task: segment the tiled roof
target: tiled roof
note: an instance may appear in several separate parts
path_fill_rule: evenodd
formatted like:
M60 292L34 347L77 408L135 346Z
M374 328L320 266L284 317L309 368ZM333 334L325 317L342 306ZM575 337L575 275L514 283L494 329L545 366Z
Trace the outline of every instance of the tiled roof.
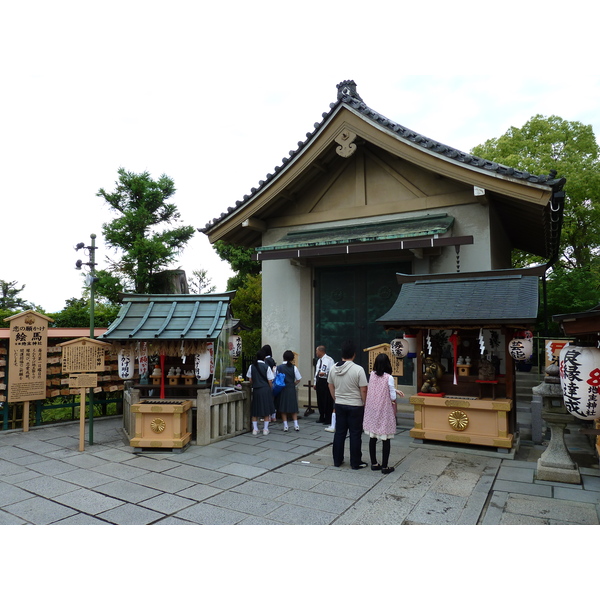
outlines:
M387 327L426 327L437 328L467 326L476 327L488 325L526 325L535 323L538 310L538 287L539 277L535 274L530 276L507 270L507 275L499 271L481 275L471 274L450 274L445 278L441 275L435 278L424 276L408 283L403 283L400 293L393 307L376 321Z
M115 321L104 334L97 338L104 341L120 340L213 340L217 338L230 315L229 307L233 292L223 294L187 295L160 294L156 295L126 295L123 299L123 305Z
M267 174L264 180L259 181L258 187L252 187L250 194L244 195L242 200L238 201L219 217L208 223L198 231L205 233L254 197L273 179L289 166L311 140L315 136L341 104L345 104L365 117L398 137L437 154L468 166L526 182L551 186L560 184L564 180L556 179L556 172L552 172L548 175L536 175L491 161L477 157L451 147L419 134L385 117L367 106L356 90L356 83L350 79L337 84L337 101L330 104L330 110L322 114L322 120L315 123L313 131L306 134L306 139L298 141L297 148L289 151L289 157L282 158L282 164L275 167L273 172Z

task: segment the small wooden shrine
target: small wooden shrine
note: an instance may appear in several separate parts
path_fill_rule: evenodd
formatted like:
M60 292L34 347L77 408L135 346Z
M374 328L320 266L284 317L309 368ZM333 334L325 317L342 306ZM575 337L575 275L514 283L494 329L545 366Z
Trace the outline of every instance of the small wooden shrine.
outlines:
M392 309L377 320L388 330L399 330L416 335L417 391L409 400L414 406L414 425L409 434L417 439L491 446L506 451L513 446L516 426L514 362L509 350L511 340L525 330L530 330L535 323L538 309L538 280L544 268L531 268L469 273L456 273L432 275L397 275L401 291Z
M184 448L194 435L203 444L239 433L247 427L243 406L246 395L234 388L230 335L238 322L233 320L230 308L230 303L235 291L222 294L191 295L187 294L124 295L123 305L115 321L99 339L112 343L112 350L118 357L120 378L130 381L130 394L125 393L125 405L129 397L129 410L124 406L124 424L132 446L139 448ZM192 417L192 411L196 411L196 421Z

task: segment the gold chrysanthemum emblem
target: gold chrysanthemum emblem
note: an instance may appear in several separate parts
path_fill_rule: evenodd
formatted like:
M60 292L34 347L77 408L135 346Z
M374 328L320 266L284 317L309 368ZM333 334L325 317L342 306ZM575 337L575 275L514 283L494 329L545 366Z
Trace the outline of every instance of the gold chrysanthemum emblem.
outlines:
M451 427L455 430L462 431L466 429L469 423L469 419L466 413L460 410L455 410L450 413L448 417L448 421Z
M155 433L161 433L165 430L166 424L164 420L160 418L155 418L150 424L151 429Z

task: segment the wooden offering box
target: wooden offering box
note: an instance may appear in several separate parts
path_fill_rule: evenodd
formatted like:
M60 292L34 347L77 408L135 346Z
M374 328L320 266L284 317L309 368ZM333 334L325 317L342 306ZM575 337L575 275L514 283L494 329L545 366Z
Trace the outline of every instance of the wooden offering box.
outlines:
M467 444L474 444L511 449L514 434L509 433L509 414L514 402L510 399L500 399L454 398L424 395L415 395L410 398L410 402L414 407L414 426L410 431L410 436L418 439L443 441Z
M163 400L144 400L132 405L131 410L135 417L135 434L130 441L131 446L139 448L164 448L179 449L183 448L190 442L191 432L188 427L189 412L193 404L191 400Z

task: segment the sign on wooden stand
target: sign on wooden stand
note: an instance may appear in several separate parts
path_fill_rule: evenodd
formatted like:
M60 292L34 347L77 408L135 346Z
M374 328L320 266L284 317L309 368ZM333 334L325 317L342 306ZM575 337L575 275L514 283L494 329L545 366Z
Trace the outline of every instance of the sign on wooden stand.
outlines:
M80 430L79 451L83 451L85 446L85 415L86 389L97 387L97 372L103 372L106 350L111 345L91 338L78 338L58 345L62 347L62 371L69 374L69 388L80 388Z
M10 322L10 338L8 366L8 402L23 402L23 431L29 431L29 402L46 398L47 339L48 329L48 323L54 320L31 309L3 320Z

